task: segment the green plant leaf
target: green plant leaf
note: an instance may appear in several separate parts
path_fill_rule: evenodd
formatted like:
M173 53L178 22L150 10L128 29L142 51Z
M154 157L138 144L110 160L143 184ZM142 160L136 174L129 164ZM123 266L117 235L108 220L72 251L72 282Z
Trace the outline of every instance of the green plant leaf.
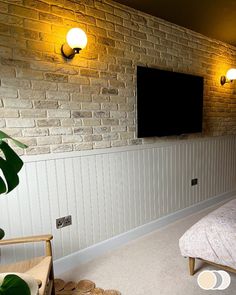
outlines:
M17 174L23 166L23 162L20 158L14 151L6 142L2 141L0 144L0 151L1 149L5 157L6 162L11 166L9 168L15 169L14 170Z
M7 192L7 188L3 179L2 178L1 176L0 178L0 194L6 193Z
M14 189L19 183L19 178L15 170L11 165L10 163L9 163L5 160L1 158L0 159L0 168L2 171L4 175L7 185L7 193L8 193Z
M29 287L25 281L18 276L13 274L8 274L10 275L6 275L1 286L0 287L0 294L3 295L30 295L31 292L30 291Z
M0 241L5 235L5 234L4 230L0 228Z
M0 141L1 143L3 139L9 139L13 141L18 147L23 148L27 148L27 145L26 145L22 143L17 140L14 139L5 133L1 131L0 132Z

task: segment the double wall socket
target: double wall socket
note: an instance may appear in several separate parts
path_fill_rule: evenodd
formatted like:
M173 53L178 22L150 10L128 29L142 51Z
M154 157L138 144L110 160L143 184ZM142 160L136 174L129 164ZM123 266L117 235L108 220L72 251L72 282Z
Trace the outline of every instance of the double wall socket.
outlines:
M196 178L194 179L192 179L191 182L191 186L197 185L198 183L198 179Z
M68 226L72 224L72 216L70 215L67 216L58 218L57 220L56 218L56 227L57 229L62 228L66 226Z

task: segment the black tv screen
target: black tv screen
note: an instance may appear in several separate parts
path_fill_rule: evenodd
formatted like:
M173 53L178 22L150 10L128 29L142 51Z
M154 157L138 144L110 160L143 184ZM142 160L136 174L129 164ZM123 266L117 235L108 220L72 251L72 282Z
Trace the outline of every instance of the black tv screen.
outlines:
M180 73L157 69L138 66L137 69L137 111L138 137L148 137L159 136L178 135L190 133L197 133L202 131L203 90L203 77Z

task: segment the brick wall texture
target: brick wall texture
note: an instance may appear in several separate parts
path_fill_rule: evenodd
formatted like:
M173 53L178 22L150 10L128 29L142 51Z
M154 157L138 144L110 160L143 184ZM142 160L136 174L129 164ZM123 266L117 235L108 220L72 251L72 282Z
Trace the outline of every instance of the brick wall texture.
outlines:
M159 141L159 138L145 139L137 139L136 128L136 65L142 65L203 76L205 81L204 94L204 129L203 136L216 136L236 133L236 89L234 84L219 85L220 76L236 63L236 48L157 18L107 0L12 0L6 1L0 0L0 129L29 144L26 154L35 154L123 146ZM88 35L88 46L71 60L64 60L59 49L65 41L66 32L72 27L81 27Z

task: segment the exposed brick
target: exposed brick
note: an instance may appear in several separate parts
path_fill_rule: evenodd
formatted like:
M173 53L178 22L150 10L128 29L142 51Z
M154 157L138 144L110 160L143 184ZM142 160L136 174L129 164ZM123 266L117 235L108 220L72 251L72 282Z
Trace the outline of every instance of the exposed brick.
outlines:
M6 109L0 108L0 117L3 118L15 118L19 117L19 113L18 110Z
M67 92L57 91L46 91L46 98L50 100L56 100L60 101L61 100L65 101L69 100L69 94Z
M25 108L29 109L27 108L32 108L32 104L31 101L27 100L17 99L12 99L8 98L3 100L4 106L6 108L11 108L15 109L13 108L20 109Z
M72 151L72 145L70 144L63 144L59 145L55 145L55 146L53 145L51 149L53 153L66 152Z
M45 73L44 76L45 76L45 80L49 81L62 82L68 82L68 77L67 75L52 73Z
M76 110L80 110L81 108L81 103L79 102L59 102L59 108L61 109Z
M33 110L26 109L28 110L20 110L20 116L23 118L45 118L46 116L47 115L45 110L39 110L31 109Z
M46 154L50 152L50 148L47 146L40 146L36 147L28 147L26 151L27 156L28 155L31 155Z
M35 121L32 119L23 119L19 118L17 119L6 119L6 125L7 127L11 127L15 128L16 127L35 127Z
M33 31L28 29L22 28L11 27L11 36L18 38L22 37L23 38L35 40L38 40L39 39L39 35L38 32Z
M81 105L81 109L84 110L99 110L101 107L99 103L87 103L83 102Z
M56 109L58 110L48 110L48 117L51 118L69 118L70 116L70 111L68 110L62 110Z
M72 111L72 117L75 118L88 118L92 117L92 112L90 111Z
M58 107L58 102L54 101L48 101L44 100L42 101L34 101L34 108L37 109L57 109Z
M58 119L44 119L40 120L37 120L37 126L40 127L51 127L60 126L60 120Z
M155 142L159 139L142 140L136 138L136 65L156 67L174 71L204 76L204 135L235 134L236 130L236 94L232 85L221 86L217 78L235 63L235 51L232 47L210 39L188 30L120 5L108 0L104 1L85 0L81 1L59 0L17 0L7 1L0 1L0 127L18 138L24 137L30 148L23 152L32 154L111 147ZM64 59L61 54L61 45L64 41L68 29L75 26L81 27L88 35L88 46L71 60Z
M107 46L111 46L114 47L115 45L115 41L113 39L104 37L99 37L97 38L98 42L99 43L103 44Z
M123 19L121 17L113 15L114 14L106 13L106 20L111 22L115 24L123 24Z
M49 12L50 10L50 5L44 2L36 0L24 0L24 6L30 7L35 9L37 10L46 11L44 12Z
M50 134L53 135L66 135L70 134L68 135L72 134L72 129L69 127L52 127L54 128L50 128Z
M114 11L114 10L113 6L102 2L96 1L95 2L95 7L99 9L100 10L105 11L111 13L115 12Z
M38 32L45 32L47 33L51 31L51 25L40 21L38 20L36 20L24 19L24 27L32 30L36 30Z
M12 15L0 13L0 22L4 24L15 25L19 26L23 26L23 19L19 17L15 16L10 16Z
M71 95L71 99L74 101L87 102L92 101L92 96L88 94L78 93L72 93Z
M104 21L106 20L101 20L97 19L96 22L97 26L103 28L107 29L108 30L114 30L115 26L112 22Z
M114 88L103 88L102 90L102 94L117 95L118 95L118 89Z
M145 39L146 40L147 39L147 35L144 33L136 31L133 31L132 34L133 37L140 39Z
M58 83L58 90L61 91L77 92L81 91L80 90L80 85L79 85L75 83Z
M46 13L40 12L39 15L39 19L42 20L46 21L50 23L58 24L62 24L63 23L63 19L62 18L55 15L49 14L51 13Z
M74 134L84 135L85 134L92 134L93 132L93 131L92 127L80 127L78 128L74 128Z
M48 129L42 128L29 128L31 129L27 129L23 130L23 134L24 136L28 136L32 137L33 135L33 137L44 136L48 135L49 133Z
M57 90L57 84L55 82L41 81L32 81L32 88L35 90Z
M76 151L85 150L89 150L93 148L93 144L88 142L89 143L82 143L76 144L78 143L74 144L73 145L73 149Z
M106 118L110 117L110 113L107 111L95 111L97 112L93 112L93 116L96 118Z
M73 143L82 142L83 140L82 136L81 135L77 135L73 134L73 135L62 136L62 142L65 143Z
M18 68L17 70L16 68L16 77L19 78L27 78L31 79L32 78L37 80L38 79L42 79L43 77L42 72L29 69L22 68Z
M64 18L68 18L73 19L75 18L75 15L73 11L68 9L52 5L51 7L51 11L52 13L60 16Z
M3 12L8 12L8 4L6 3L0 2L0 11Z
M29 68L30 64L29 62L15 59L14 60L11 58L0 58L1 63L2 65L15 66L21 68Z
M32 10L28 8L18 6L14 5L9 5L9 9L8 10L10 14L21 16L23 17L36 19L38 18L38 12L36 10Z
M1 85L4 87L8 87L12 88L10 87L21 88L30 88L31 84L30 81L26 80L18 79L2 79L1 81Z
M80 71L80 75L83 76L95 77L99 77L99 72L95 70L85 69L81 69Z
M140 15L136 14L131 14L131 18L133 21L141 23L145 25L147 23L147 19L144 17Z
M89 16L83 13L79 12L77 12L76 15L76 20L79 22L89 24L94 24L96 23L96 19L92 16Z
M4 88L0 87L0 97L4 98L7 97L13 98L17 98L18 94L16 89L6 88Z

